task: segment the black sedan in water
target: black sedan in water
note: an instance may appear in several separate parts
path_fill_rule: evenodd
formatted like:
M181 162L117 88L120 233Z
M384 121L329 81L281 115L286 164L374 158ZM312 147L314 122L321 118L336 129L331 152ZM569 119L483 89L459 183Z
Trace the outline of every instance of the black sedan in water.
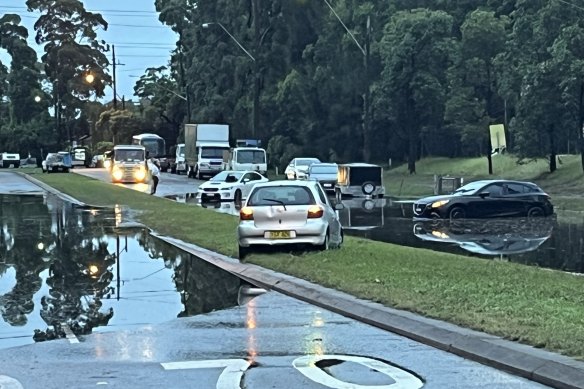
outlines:
M528 182L504 180L482 180L467 184L457 189L454 194L428 197L417 200L413 205L414 218L479 218L525 216L531 217L540 216L547 216L553 214L553 206L550 201L550 196L535 184Z

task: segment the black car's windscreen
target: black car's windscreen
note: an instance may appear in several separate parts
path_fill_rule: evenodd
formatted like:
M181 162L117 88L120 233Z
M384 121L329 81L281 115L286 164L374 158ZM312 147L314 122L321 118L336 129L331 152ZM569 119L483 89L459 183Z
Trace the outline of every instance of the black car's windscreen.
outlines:
M381 185L381 177L382 173L381 171L381 167L350 167L350 185L362 185L366 182L371 182L379 186Z
M247 204L249 206L272 206L280 204L281 205L312 205L316 204L314 197L308 188L300 186L271 186L269 187L256 187L253 191Z

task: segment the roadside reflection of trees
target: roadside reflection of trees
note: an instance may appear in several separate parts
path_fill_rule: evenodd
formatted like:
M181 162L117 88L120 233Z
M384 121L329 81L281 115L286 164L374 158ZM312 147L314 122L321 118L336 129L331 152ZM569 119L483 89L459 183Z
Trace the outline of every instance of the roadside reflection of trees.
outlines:
M183 311L178 314L179 317L190 316L210 312L216 310L232 307L238 305L238 294L242 281L237 277L207 262L164 242L145 231L139 238L140 245L150 253L150 258L163 258L166 267L174 269L174 280L177 290L181 295L181 301L184 307Z

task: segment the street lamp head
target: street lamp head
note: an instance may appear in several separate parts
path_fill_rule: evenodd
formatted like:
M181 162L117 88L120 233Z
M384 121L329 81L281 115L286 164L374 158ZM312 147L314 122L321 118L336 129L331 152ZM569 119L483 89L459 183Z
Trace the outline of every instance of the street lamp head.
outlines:
M41 97L37 95L37 96L34 97L34 101L38 103L43 99Z
M86 82L90 83L91 85L95 79L94 75L92 74L87 74L85 77Z
M203 23L202 26L204 28L208 28L212 23Z

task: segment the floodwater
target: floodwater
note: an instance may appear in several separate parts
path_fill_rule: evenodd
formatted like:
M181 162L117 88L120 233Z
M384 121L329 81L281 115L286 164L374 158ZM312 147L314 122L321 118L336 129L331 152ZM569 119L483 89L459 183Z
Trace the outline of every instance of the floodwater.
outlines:
M126 329L146 323L153 324L179 317L200 314L237 305L243 285L240 279L157 239L144 229L122 227L126 217L119 209L83 209L61 201L51 195L0 195L0 349L63 336L64 323L77 335L98 331Z
M510 261L530 265L576 273L584 273L584 214L579 214L569 220L559 219L555 216L529 219L524 218L467 220L443 220L413 221L412 202L395 201L391 198L373 199L354 198L343 199L344 209L337 211L346 234L399 245L453 253L470 256ZM188 195L171 197L176 201L200 206L220 212L238 216L240 208L231 202L198 203L193 193Z

